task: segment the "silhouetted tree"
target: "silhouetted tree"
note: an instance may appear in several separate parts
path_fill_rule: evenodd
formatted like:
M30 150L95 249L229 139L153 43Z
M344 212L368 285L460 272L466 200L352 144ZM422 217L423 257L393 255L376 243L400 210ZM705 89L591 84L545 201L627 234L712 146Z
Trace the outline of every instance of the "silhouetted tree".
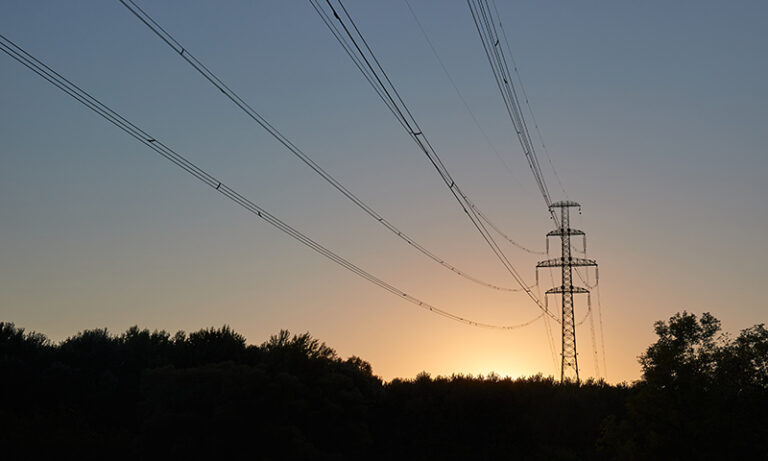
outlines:
M373 374L370 364L355 356L342 360L333 349L306 333L294 335L282 330L259 346L247 345L244 337L227 326L173 334L134 327L117 336L104 329L86 330L54 345L39 333L29 333L9 323L0 323L0 444L4 458L80 457L145 458L255 457L262 459L387 459L678 459L732 457L766 459L766 391L768 387L768 332L761 324L743 331L735 340L721 333L719 321L707 313L699 317L684 312L654 326L659 339L640 357L644 378L631 386L612 386L600 381L560 383L541 375L515 380L494 375L434 377L422 372L412 380L396 379L386 384Z
M720 322L707 312L698 319L695 314L677 313L666 322L656 322L655 329L658 339L640 358L644 379L635 385L635 394L627 402L628 414L625 420L612 419L608 422L603 440L608 453L622 459L715 459L742 457L766 459L768 455L768 425L765 418L768 401L768 334L762 324L745 330L734 341L720 331Z

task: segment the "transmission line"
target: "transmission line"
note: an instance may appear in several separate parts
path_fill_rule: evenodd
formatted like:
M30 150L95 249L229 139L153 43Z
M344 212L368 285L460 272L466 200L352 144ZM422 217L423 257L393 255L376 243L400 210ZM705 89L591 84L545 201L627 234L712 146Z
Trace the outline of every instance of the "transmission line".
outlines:
M307 154L292 142L225 83L211 70L180 43L145 11L132 0L119 0L123 5L192 67L249 117L256 122L278 141L291 153L305 164L343 195L377 222L418 251L442 266L460 276L477 284L499 291L516 292L523 291L523 288L512 288L489 283L462 270L440 257L406 234L385 218L346 187L318 164Z
M603 360L603 369L606 380L607 378L607 368L605 347L604 332L602 311L600 291L600 286L601 285L597 284L596 291L597 291L598 311L598 321L600 340L602 352Z
M477 213L476 208L466 194L462 191L433 147L367 42L341 1L337 0L342 16L329 0L325 1L330 11L323 7L320 0L308 0L331 32L399 123L426 156L472 223L502 264L529 297L548 315L556 319L533 293L499 246ZM337 19L335 23L331 17Z
M511 169L500 153L492 143L482 126L458 87L441 58L418 17L410 4L409 0L404 0L409 10L431 50L461 102L471 117L474 123L482 134L490 147L502 163L511 177L517 182L517 180L513 174ZM532 250L520 244L511 238L496 225L484 214L477 207L473 206L478 214L490 227L511 244L526 252L533 254L546 254L543 252Z
M408 0L404 0L406 5L434 56L461 102L463 106L484 138L489 147L495 154L502 164L509 175L516 184L520 185L510 166L493 143L469 105L447 68L430 37Z
M590 285L589 278L589 268L585 268L586 274L586 279L575 266L576 273L586 287L591 290L596 288L597 294L597 304L598 324L600 340L600 345L602 356L604 378L607 379L607 362L605 350L604 332L600 291L599 274L597 265L595 268L595 283ZM597 363L599 361L596 336L595 334L594 317L591 302L591 297L588 297L588 312L584 319L579 324L583 323L589 316L590 324L590 331L592 338L592 342L596 373L599 373L599 367ZM587 254L586 247L586 239L585 237L583 254L586 259Z
M14 59L65 93L162 156L194 177L245 209L306 246L359 276L399 297L435 314L476 327L507 330L517 329L529 325L542 317L544 313L527 322L514 325L499 325L473 321L441 309L412 296L350 262L282 221L222 182L129 121L94 97L70 81L5 37L0 33L0 49Z
M599 357L598 353L597 342L595 332L594 318L590 309L588 313L589 319L593 356L594 367L596 376L599 380L600 376Z
M600 291L599 274L598 268L595 266L595 283L590 285L589 278L589 268L586 268L586 279L576 267L575 269L578 276L586 287L590 289L596 289L597 293L597 304L598 324L600 340L600 345L602 356L604 378L607 379L607 362L605 350L604 331L604 325L603 321ZM584 319L578 325L582 324L589 316L590 322L590 327L593 344L593 352L596 362L599 360L597 348L597 342L594 329L593 312L591 304L591 297L588 297L588 312ZM586 239L584 239L584 250L583 252L585 259L587 254L586 247ZM599 370L598 365L595 365L597 373Z
M484 221L495 231L506 240L515 246L524 251L531 254L541 255L548 254L544 251L540 251L532 250L520 244L515 241L510 237L493 222L479 209L472 203L471 204L472 207L478 215Z
M555 347L554 343L553 336L549 322L550 319L547 317L543 317L544 323L545 333L547 337L547 341L551 355L554 370L557 370L557 363ZM541 297L541 288L537 283L536 287L539 298Z
M500 36L496 28L492 12L486 0L467 0L473 20L481 40L484 51L491 67L494 79L501 94L505 107L513 125L524 154L540 192L548 208L549 213L556 224L558 223L558 217L551 207L552 201L528 127L521 108L517 91L513 82L506 58L501 47Z
M509 56L520 87L521 93L525 101L527 108L540 142L541 147L544 152L551 169L566 199L569 199L568 194L552 161L546 144L544 141L543 135L533 111L521 76L509 43L503 24L499 19L499 27L502 33ZM500 18L497 7L496 0L492 0L494 10L497 17Z
M499 16L496 0L492 0L493 10L489 7L488 0L466 0L496 82L528 163L553 220L558 224L558 220L553 210L548 188L521 107L518 93L512 81L507 60L500 45L502 36L508 52L517 78L520 90L550 166L564 195L569 197L551 159L540 128L534 114L523 84L518 67L513 58L507 35ZM596 279L593 285L589 283L589 273L587 268L587 280L575 266L577 275L588 289L598 288L598 315L603 356L603 370L607 378L607 371L599 286L599 274L596 269ZM587 314L580 324L589 318L596 374L600 375L596 338L590 298ZM586 258L586 241L582 252Z

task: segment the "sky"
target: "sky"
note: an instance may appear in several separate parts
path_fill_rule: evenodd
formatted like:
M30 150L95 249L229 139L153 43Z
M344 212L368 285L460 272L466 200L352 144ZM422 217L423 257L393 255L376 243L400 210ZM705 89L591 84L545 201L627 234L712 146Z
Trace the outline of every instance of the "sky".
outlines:
M766 2L498 1L499 11L552 164L568 195L564 194L542 148L537 148L553 198L577 200L584 208L572 223L587 233L589 257L599 261L603 343L595 314L596 344L587 321L576 330L581 377L600 376L613 383L640 379L638 357L655 339L653 323L681 311L713 313L731 334L766 320L766 304L758 288L768 274L764 238L768 225L768 88ZM356 355L370 362L381 378L497 372L500 376L560 375L543 319L519 330L501 331L474 328L421 310L329 261L214 192L3 54L0 60L0 318L59 341L85 329L105 327L116 334L133 325L176 332L228 324L256 345L282 329L313 334L344 357ZM364 214L236 108L116 0L70 2L6 0L0 16L0 32L154 136L281 219L380 278L440 308L484 323L513 324L532 320L540 311L524 294L494 292L463 279L416 252ZM461 269L498 285L515 284L467 219L431 165L403 131L306 1L158 1L137 3L287 137L359 197L424 246ZM494 82L465 1L409 1L483 131L476 126L435 58L404 1L359 1L344 3L456 181L488 215L519 243L540 251L552 226ZM505 244L504 251L527 282L534 283L536 261L544 258ZM576 298L577 322L587 313L585 300ZM559 354L559 326L550 325ZM542 290L550 275L541 273ZM596 371L593 350L601 357Z

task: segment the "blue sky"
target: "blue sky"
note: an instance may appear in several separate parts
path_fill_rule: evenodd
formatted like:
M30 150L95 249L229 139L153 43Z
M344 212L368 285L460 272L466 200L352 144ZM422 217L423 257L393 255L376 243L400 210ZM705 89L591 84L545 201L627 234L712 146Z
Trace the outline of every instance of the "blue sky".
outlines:
M713 312L731 332L765 321L765 304L757 290L766 275L763 237L768 227L768 173L766 5L762 2L499 2L499 10L553 162L570 197L585 206L575 223L588 233L590 254L600 262L609 381L637 379L636 358L653 339L652 323L681 310ZM4 55L0 58L0 236L0 317L60 340L82 329L106 326L118 332L133 324L176 331L228 323L256 343L282 328L310 332L346 355L360 355L383 377L412 376L420 371L519 374L554 373L542 322L510 334L475 330L419 311L338 267L238 209ZM537 309L525 296L490 294L430 262L367 218L234 107L117 2L9 1L4 3L0 32L131 120L291 224L375 274L440 307L484 321L513 324L535 317ZM412 236L457 265L496 283L511 283L438 178L339 47L308 2L243 2L158 1L139 4L280 130L355 193ZM410 1L447 67L492 142L512 169L511 175L488 146L434 58L403 1L345 3L450 170L475 201L521 243L541 249L550 223L501 102L464 1ZM529 281L537 257L509 248L508 254ZM587 327L577 331L584 373L593 373ZM547 181L556 199L561 192L546 161Z

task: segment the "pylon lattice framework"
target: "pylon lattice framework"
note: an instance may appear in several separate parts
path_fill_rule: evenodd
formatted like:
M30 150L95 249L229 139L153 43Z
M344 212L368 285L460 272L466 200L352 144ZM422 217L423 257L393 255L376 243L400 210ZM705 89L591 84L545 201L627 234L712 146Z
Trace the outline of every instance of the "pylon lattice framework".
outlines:
M574 267L597 267L597 262L590 259L572 257L571 236L578 235L583 236L585 249L586 247L586 237L583 231L570 228L570 208L577 207L581 209L581 205L573 201L560 201L550 205L550 210L560 208L560 228L547 233L547 248L549 248L549 237L561 237L561 257L542 261L537 264L537 280L539 268L561 267L561 285L553 287L545 292L546 300L550 294L560 294L562 310L561 321L562 332L561 355L561 382L568 378L574 378L579 382L579 371L577 357L573 294L590 294L589 289L573 285L572 275Z

